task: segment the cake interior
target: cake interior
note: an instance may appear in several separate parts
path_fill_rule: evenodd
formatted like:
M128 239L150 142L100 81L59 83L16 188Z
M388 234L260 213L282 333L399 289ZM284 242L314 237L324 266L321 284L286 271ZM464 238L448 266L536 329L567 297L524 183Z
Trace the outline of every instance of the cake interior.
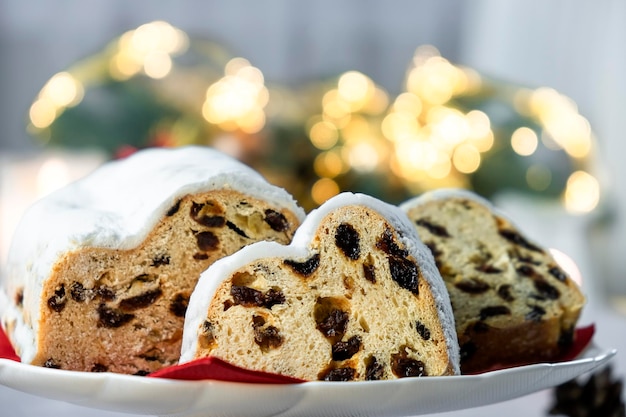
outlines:
M56 263L43 289L37 355L32 363L48 367L95 372L107 371L131 374L146 374L165 366L177 363L179 357L184 317L190 295L202 271L218 259L230 254L251 243L261 240L289 243L300 221L292 212L233 190L219 189L202 193L184 196L173 205L138 247L128 250L88 247L67 253ZM19 289L15 297L19 301L29 289Z
M309 255L301 259L282 257L278 254L253 261L235 270L217 290L208 309L206 319L198 330L198 349L195 357L216 356L245 368L283 374L306 380L330 380L335 381L392 379L410 376L444 375L453 373L447 344L431 289L423 274L422 267L399 240L397 232L380 213L363 206L347 206L333 211L320 222L310 246Z
M511 222L477 201L462 197L432 199L407 210L422 239L431 250L450 295L461 349L461 369L464 373L481 371L501 364L518 364L554 358L565 348L571 345L575 326L585 300L578 287L559 266L549 252L525 237Z

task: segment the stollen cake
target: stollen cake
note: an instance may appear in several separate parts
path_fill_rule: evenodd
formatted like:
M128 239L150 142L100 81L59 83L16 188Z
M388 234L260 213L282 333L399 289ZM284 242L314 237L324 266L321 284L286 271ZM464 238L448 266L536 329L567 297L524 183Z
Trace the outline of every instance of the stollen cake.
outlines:
M215 263L202 275L190 300L185 322L181 362L209 356L219 358L247 369L281 374L306 380L348 381L357 380L383 380L414 376L458 374L459 354L451 308L447 292L431 255L404 214L398 208L361 194L342 193L309 214L289 246L271 242L257 243Z
M267 240L288 243L304 217L304 212L287 192L266 182L259 173L214 149L193 146L180 148L143 150L125 159L107 163L88 176L38 201L26 212L17 228L9 255L1 321L23 362L55 368L95 372L106 371L134 374L145 374L178 361L185 313L189 297L201 272L218 259L256 241Z
M463 373L480 372L494 367L522 364L553 359L573 343L574 329L585 300L578 286L557 263L548 251L529 239L503 214L488 201L469 191L445 189L429 192L405 202L400 206L408 215L422 239L432 252L449 293L455 317L457 333L461 351L461 369Z

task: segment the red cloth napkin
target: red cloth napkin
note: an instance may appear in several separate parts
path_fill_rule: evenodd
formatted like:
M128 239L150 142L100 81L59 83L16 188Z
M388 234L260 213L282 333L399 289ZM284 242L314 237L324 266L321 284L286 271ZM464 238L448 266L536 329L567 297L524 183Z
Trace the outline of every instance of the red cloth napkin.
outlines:
M284 384L306 382L302 380L282 375L244 369L231 364L218 358L212 357L208 357L190 362L161 369L148 375L149 377L174 379L181 380L202 380L211 379L223 381L255 383L274 384Z
M4 331L1 325L0 327L0 358L2 358L20 362L20 357L16 353Z
M183 364L167 367L148 375L149 377L182 380L204 380L209 379L223 381L271 384L283 384L305 382L301 380L281 375L255 371L240 368L217 358L210 357ZM591 325L577 329L573 346L554 362L561 362L575 359L590 343L595 332L595 325ZM20 358L15 352L1 326L0 327L0 358L12 360L20 362Z

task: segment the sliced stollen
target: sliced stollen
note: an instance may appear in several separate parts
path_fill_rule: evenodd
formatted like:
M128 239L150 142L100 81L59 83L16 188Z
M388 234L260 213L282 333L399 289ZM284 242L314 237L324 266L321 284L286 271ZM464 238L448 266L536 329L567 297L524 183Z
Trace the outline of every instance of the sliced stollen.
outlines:
M218 259L260 239L289 243L305 213L287 192L266 182L260 174L236 160L210 148L193 146L171 149L152 149L140 151L126 159L107 163L88 176L40 200L25 213L17 229L8 258L7 277L3 284L2 323L23 362L55 368L98 372L103 371L144 374L178 362L184 317L189 297L201 272Z
M362 194L342 193L309 214L288 246L270 242L257 243L215 263L202 275L190 300L185 323L181 362L209 356L220 358L243 368L286 375L306 380L328 380L335 381L392 379L413 376L458 374L459 354L451 308L446 290L429 251L420 241L410 222L398 208Z
M450 295L455 317L457 333L461 350L461 369L463 373L480 372L494 367L523 364L554 359L573 342L575 327L585 300L578 286L557 263L549 251L529 239L503 214L496 209L490 202L470 191L451 189L443 189L426 193L400 205L412 221L422 239L432 252Z

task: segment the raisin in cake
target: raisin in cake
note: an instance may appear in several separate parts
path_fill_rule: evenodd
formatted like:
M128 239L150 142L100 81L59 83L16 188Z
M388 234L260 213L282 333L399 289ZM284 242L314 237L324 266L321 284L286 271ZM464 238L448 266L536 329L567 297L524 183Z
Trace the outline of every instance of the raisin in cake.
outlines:
M269 240L288 243L305 214L287 192L266 182L256 171L217 151L202 147L142 150L126 159L105 164L93 173L35 203L25 214L15 233L14 241L8 257L7 277L4 287L6 300L2 321L23 362L63 369L143 374L177 362L180 352L184 316L189 297L201 272L218 259L256 241Z
M392 379L411 376L446 375L458 373L459 354L451 308L445 286L426 247L421 243L408 219L398 208L364 195L344 193L330 200L309 214L289 246L268 242L257 243L219 261L203 273L190 301L185 324L181 362L212 355L244 368L281 374L306 380L332 380L336 381Z
M478 372L495 366L519 364L553 359L573 342L574 328L584 303L584 298L579 288L559 266L549 252L527 238L503 215L484 199L468 191L458 190L437 190L412 199L401 205L417 229L421 238L431 250L449 292L454 312L461 351L461 369L463 373Z

